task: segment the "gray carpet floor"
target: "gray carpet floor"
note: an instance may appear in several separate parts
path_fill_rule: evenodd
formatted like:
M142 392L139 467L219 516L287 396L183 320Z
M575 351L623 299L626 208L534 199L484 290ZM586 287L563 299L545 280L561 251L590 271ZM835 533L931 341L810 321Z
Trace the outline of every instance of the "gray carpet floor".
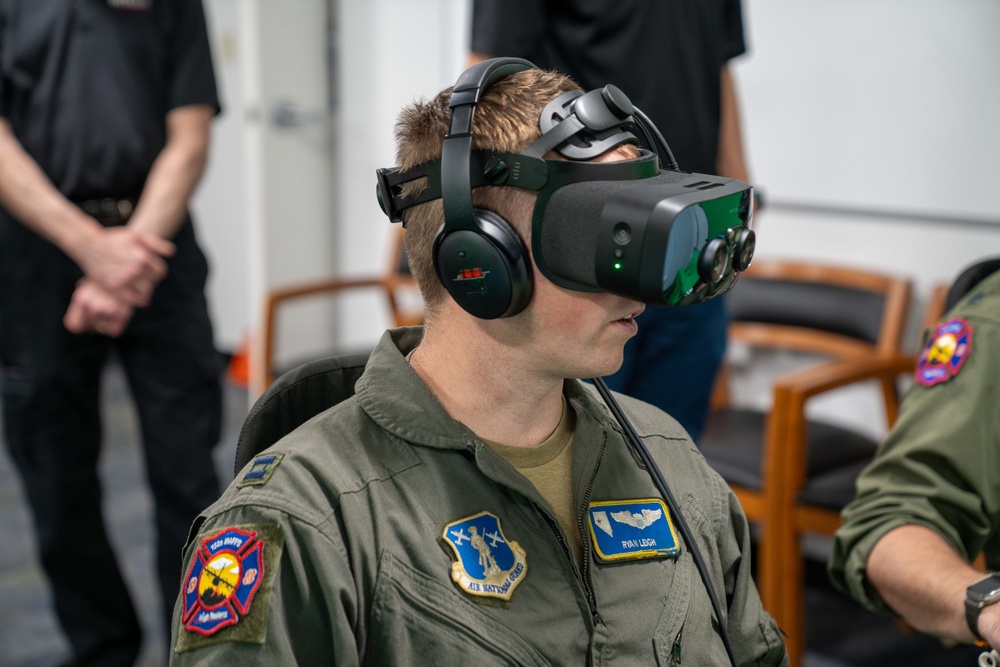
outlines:
M102 398L105 409L106 441L100 470L105 483L105 506L112 539L143 620L147 643L140 658L139 667L164 667L166 651L166 631L158 626L156 609L159 602L153 579L151 500L145 485L137 436L137 420L121 374L113 365L106 375ZM46 581L36 561L33 531L20 484L5 449L0 446L0 667L47 667L61 663L67 656L67 647L53 613ZM950 650L932 638L902 631L893 620L866 612L832 591L826 582L820 562L809 569L808 610L809 637L806 667L962 667L975 665L979 651L969 646ZM226 418L222 440L215 453L221 480L230 481L237 434L248 409L246 391L234 386L226 386Z

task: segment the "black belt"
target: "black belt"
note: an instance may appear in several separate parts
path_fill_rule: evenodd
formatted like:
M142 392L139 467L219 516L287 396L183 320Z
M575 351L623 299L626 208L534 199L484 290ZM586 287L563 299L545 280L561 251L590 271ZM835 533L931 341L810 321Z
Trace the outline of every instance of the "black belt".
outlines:
M99 199L91 199L75 202L82 210L105 226L119 226L127 223L135 207L135 200L130 198L122 199L108 197Z

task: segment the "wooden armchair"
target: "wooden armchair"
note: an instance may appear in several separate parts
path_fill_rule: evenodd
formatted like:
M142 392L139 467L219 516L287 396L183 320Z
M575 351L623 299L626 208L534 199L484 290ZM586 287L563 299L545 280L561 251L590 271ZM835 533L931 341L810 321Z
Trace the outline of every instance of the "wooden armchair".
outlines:
M835 389L862 382L875 382L880 386L887 426L892 424L898 412L897 375L912 372L914 357L901 354L900 345L910 303L911 285L907 279L852 268L777 261L757 261L727 296L732 318L729 333L731 343L764 349L787 350L823 360L779 377L772 385L769 412L731 406L726 388L727 368L723 368L708 422L699 446L708 461L732 486L750 521L759 528L757 573L763 603L785 631L792 665L800 665L805 643L804 600L804 558L799 538L805 531L832 535L840 524L839 510L854 497L854 479L875 453L878 442L845 426L810 419L805 408L811 399Z
M328 298L349 291L361 289L376 289L383 293L395 327L416 325L423 321L423 307L405 308L399 293L405 290L416 291L418 285L410 272L403 245L404 229L399 225L393 237L389 261L384 272L380 275L351 278L333 278L283 287L270 291L266 297L261 343L255 349L254 368L262 369L263 383L261 391L273 383L276 375L274 364L277 341L277 322L281 309L290 302L306 298Z

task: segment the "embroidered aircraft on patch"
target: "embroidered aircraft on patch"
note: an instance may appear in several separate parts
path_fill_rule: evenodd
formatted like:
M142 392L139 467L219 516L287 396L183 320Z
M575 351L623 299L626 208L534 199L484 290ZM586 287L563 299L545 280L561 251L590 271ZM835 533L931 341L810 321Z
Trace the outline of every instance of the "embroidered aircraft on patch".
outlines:
M508 541L501 530L498 516L487 511L447 524L444 528L442 536L451 547L457 559L451 566L451 577L463 591L475 596L492 597L509 600L526 573L526 553L517 542Z
M208 637L226 626L234 625L249 612L251 604L263 577L263 557L264 543L258 537L256 532L229 527L203 540L184 582L184 608L182 618L183 627L188 631Z
M927 342L920 356L914 375L916 382L927 387L950 380L957 375L971 352L973 328L969 321L959 318L954 318L937 326Z
M601 561L612 561L676 556L680 551L675 529L663 501L658 499L628 500L591 502L589 510L590 530L596 555Z

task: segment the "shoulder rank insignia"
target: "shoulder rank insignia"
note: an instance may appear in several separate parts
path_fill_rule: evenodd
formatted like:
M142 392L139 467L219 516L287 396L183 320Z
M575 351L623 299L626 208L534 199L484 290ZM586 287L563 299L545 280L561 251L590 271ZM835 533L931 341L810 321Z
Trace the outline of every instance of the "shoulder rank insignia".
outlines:
M273 453L261 454L255 457L252 464L237 484L237 487L264 485L272 475L284 456L282 453L274 452Z
M463 591L476 596L500 598L508 601L526 573L526 553L517 542L508 541L501 530L498 517L487 511L445 525L442 537L451 547L457 559L451 566L451 577Z
M949 380L957 375L971 352L973 327L967 320L955 318L938 325L929 337L925 346L921 353L915 372L915 379L919 384L929 387Z
M230 527L203 539L184 582L183 598L184 606L182 621L185 630L205 636L209 636L228 626L236 624L243 616L247 615L264 574L264 542L258 537L256 532Z
M602 561L618 561L622 560L673 557L679 554L680 550L675 529L668 511L663 501L659 499L627 500L592 502L588 510L590 531L597 557Z

